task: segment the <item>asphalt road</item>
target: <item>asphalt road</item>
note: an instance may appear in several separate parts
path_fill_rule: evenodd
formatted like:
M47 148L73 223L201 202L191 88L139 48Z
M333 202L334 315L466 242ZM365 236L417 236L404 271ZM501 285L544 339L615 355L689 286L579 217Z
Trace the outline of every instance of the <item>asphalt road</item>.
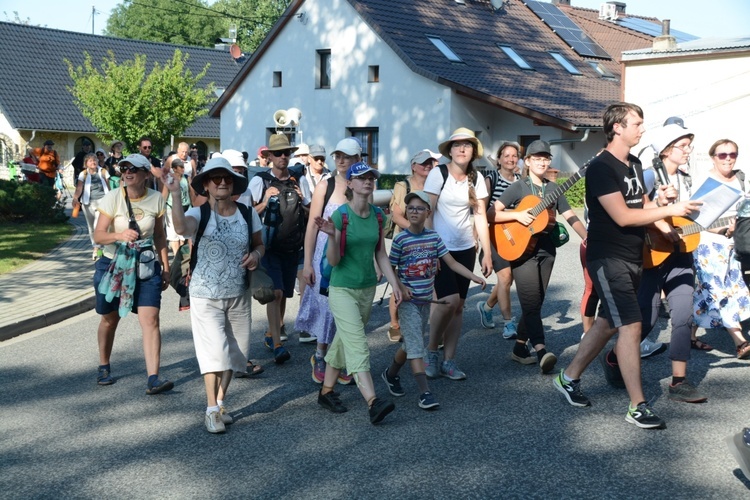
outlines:
M583 388L594 404L587 409L572 408L552 386L552 375L541 376L536 366L522 366L510 360L511 342L503 340L498 330L483 330L474 305L487 294L472 286L465 313L465 326L457 360L468 375L468 381L436 380L431 385L442 406L437 412L418 409L416 386L407 368L401 375L407 397L395 398L396 410L379 427L370 425L365 405L355 387L341 387L342 399L351 411L337 416L317 407L317 385L311 381L309 360L314 348L298 344L294 333L287 344L293 360L277 367L261 342L266 323L263 308L254 305L252 356L267 368L259 378L234 380L226 403L236 421L224 435L209 435L203 426L204 388L194 356L188 313L178 313L176 293L166 292L162 312L163 337L162 374L175 382L175 390L160 396L145 396L146 379L139 330L135 316L123 320L115 342L112 366L117 382L108 388L96 386L98 316L92 312L0 344L0 498L598 498L749 498L750 486L726 448L723 438L750 424L748 362L736 360L729 335L711 330L702 338L718 348L710 353L694 351L688 375L711 397L705 405L674 403L665 398L670 371L666 353L643 362L645 392L669 427L665 430L641 430L624 421L628 397L607 385L596 361L584 375ZM571 232L572 242L560 249L544 309L549 348L558 355L562 367L573 358L581 332L578 308L582 287L576 235ZM369 337L376 387L382 397L388 394L378 375L388 364L397 346L387 341L388 313L386 303L373 307ZM286 314L292 327L298 301L293 299ZM658 340L669 341L669 333L663 320Z

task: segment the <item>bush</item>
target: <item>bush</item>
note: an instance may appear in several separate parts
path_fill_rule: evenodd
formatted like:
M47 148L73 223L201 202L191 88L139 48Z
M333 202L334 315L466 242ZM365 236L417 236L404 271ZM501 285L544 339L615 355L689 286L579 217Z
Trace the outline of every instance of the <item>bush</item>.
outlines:
M378 189L393 189L395 183L401 181L405 179L410 175L407 174L381 174L378 180Z
M585 199L585 179L582 178L571 187L565 194L571 208L583 208ZM564 183L567 179L567 178L560 177L556 182L560 185Z
M51 187L29 182L19 183L13 180L0 180L0 220L11 222L30 222L63 223L68 219L64 212L64 205L57 200L55 189Z

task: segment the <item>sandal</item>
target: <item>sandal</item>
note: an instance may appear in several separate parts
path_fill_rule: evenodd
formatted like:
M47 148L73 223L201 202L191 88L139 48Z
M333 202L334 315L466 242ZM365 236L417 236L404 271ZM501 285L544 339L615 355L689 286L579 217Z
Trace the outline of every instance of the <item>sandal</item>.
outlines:
M264 372L264 368L260 365L255 365L252 361L248 360L246 367L246 372L235 372L235 378L251 378L256 376Z
M709 351L714 350L712 346L697 339L693 339L692 341L691 339L691 349L699 350L704 351Z

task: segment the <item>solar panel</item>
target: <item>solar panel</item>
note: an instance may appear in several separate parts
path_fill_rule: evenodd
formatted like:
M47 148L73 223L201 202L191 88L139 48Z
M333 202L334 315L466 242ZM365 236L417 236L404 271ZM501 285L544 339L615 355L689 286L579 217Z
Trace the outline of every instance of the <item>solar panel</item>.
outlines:
M550 3L545 2L528 0L524 3L563 40L575 51L581 56L611 59L608 53L600 46L583 32L580 27L576 24L563 12L556 6Z
M656 37L661 35L661 24L638 18L628 17L616 19L617 24L641 33ZM670 29L670 33L679 43L696 40L698 37L679 31Z

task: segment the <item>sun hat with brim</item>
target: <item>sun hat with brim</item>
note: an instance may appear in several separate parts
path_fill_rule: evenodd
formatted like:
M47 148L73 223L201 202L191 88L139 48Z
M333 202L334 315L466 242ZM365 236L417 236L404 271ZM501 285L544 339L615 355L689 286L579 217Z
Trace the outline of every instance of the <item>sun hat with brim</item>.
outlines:
M238 195L242 194L247 190L248 184L248 179L244 176L236 173L227 159L221 156L215 156L207 161L200 173L193 178L191 185L198 194L205 196L206 194L203 183L211 177L211 173L226 173L233 175L233 195Z
M116 146L114 145L120 144L122 148L124 145L123 141L119 140L115 140L111 142L110 146L110 150L114 150L112 149Z
M275 134L270 137L268 146L267 151L272 152L278 151L289 150L293 152L299 148L291 146L288 139L286 135L280 134Z
M118 162L118 166L131 165L131 166L145 170L151 170L151 164L148 159L144 156L138 153L134 153L129 155Z
M663 153L665 149L683 137L689 137L692 142L694 135L690 130L675 123L670 123L655 131L652 141L652 148L659 154Z
M247 165L241 152L236 150L231 149L227 149L221 152L221 156L229 162L232 167L236 167L247 168Z
M427 193L423 191L412 191L405 196L404 201L405 204L408 204L412 199L417 198L423 202L427 204L427 205L430 210L432 207Z
M358 177L365 174L369 172L373 173L376 179L380 177L380 172L376 169L370 166L364 162L356 162L350 166L347 172L346 177L347 180L350 180L354 177Z
M467 141L472 143L474 147L474 158L483 157L483 147L480 141L476 137L473 131L464 127L462 127L455 130L448 139L440 144L438 148L439 152L444 156L451 159L450 152L451 146L453 142L462 141Z

